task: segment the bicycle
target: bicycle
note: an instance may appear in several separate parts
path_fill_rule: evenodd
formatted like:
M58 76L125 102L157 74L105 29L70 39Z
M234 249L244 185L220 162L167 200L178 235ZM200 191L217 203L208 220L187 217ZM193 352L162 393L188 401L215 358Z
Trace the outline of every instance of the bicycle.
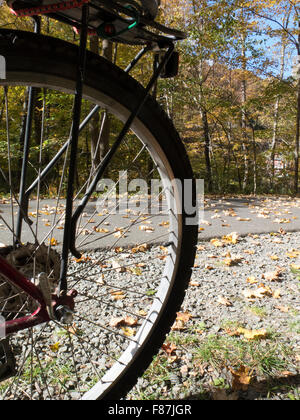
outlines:
M8 2L16 15L34 17L35 27L34 33L0 28L0 53L6 60L6 78L1 81L1 148L0 187L3 193L0 208L0 316L0 329L5 330L5 336L0 341L0 399L115 399L124 397L149 365L163 343L180 309L191 274L197 239L197 224L187 223L192 214L184 208L185 180L194 180L189 184L191 200L195 205L196 189L193 174L185 149L172 123L151 95L158 77L172 77L177 73L178 56L174 49L175 42L186 37L182 32L168 28L156 22L158 0L72 0L64 2L23 0ZM104 58L87 50L87 41L89 34L124 44L142 47L124 71ZM80 38L79 46L41 34L41 21L39 15L44 15L77 28ZM156 192L139 194L139 206L144 199L144 210L134 206L122 205L121 183L131 181L142 175L146 186L158 185ZM145 88L129 75L145 54L155 51L153 74ZM107 174L114 178L113 182L100 189ZM153 215L149 210L149 201L158 209Z

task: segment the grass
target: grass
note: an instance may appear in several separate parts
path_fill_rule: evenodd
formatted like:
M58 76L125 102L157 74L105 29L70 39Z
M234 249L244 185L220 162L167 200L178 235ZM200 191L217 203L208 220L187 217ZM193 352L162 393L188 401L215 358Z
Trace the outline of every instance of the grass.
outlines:
M225 367L230 367L237 368L241 366L249 367L250 371L254 371L258 374L274 375L287 367L287 361L291 355L291 350L272 337L266 340L253 340L249 341L238 337L234 337L211 334L206 339L199 343L199 347L195 351L195 360L208 363L214 367L221 369Z
M261 319L267 317L268 313L268 312L265 308L254 305L250 306L246 306L245 309L245 310L250 312L255 315Z
M241 326L239 322L225 320L222 325L223 330L215 334L208 334L208 330L204 323L199 323L182 332L170 332L165 343L172 343L176 348L176 357L172 357L173 353L169 355L162 351L154 358L153 362L143 376L151 385L148 389L144 389L133 399L170 399L185 396L189 398L189 387L196 383L199 390L196 399L214 399L211 391L221 389L230 394L232 383L222 376L222 372L227 371L230 377L231 368L236 371L241 367L247 368L252 378L265 385L262 392L270 396L275 394L277 389L285 393L287 399L294 400L299 398L299 390L291 385L276 383L276 379L281 377L283 372L287 372L292 363L295 355L291 347L283 344L283 337L276 333L269 331L266 337L262 339L248 340L241 336L231 336L224 331L235 330ZM180 381L179 389L176 394L174 386L169 383L170 374L174 373L180 376L181 369L185 364L189 364L189 374ZM190 360L185 359L188 353ZM203 367L206 374L201 373ZM156 391L152 389L153 384Z

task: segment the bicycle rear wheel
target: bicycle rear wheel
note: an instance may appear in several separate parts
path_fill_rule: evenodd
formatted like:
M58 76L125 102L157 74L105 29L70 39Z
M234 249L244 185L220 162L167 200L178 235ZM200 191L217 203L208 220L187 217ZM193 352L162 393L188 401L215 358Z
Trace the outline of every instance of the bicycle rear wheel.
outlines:
M107 170L107 181L102 181L88 203L77 224L75 245L82 257L69 256L68 287L76 290L74 321L69 325L54 321L14 334L5 340L14 356L13 377L0 381L0 399L115 399L125 395L148 366L163 342L174 321L185 294L194 260L197 237L197 226L188 223L189 214L185 212L182 187L184 180L194 177L184 148L173 125L155 102L149 97ZM68 156L68 140L70 135L77 54L77 47L56 39L18 31L0 30L0 50L7 63L7 78L1 82L2 88L0 101L3 105L3 117L1 121L0 187L2 192L0 223L0 255L32 281L37 283L39 274L46 273L54 291L58 283L63 232ZM80 132L74 203L75 210L95 175L103 147L109 148L121 127L143 96L143 88L132 78L102 58L88 53L82 112L83 120L97 104L99 109L90 122ZM21 144L25 118L24 107L29 87L34 87L35 105L29 157L27 186L32 185L28 213L31 225L25 217L22 224L21 241L16 240L16 215L19 211L18 190L20 179ZM6 319L14 319L32 312L38 304L21 291L16 289L4 275L0 273L0 315ZM64 148L64 152L46 176L40 177L45 167ZM137 193L127 196L122 188L126 184ZM193 181L191 194L195 199L195 186Z

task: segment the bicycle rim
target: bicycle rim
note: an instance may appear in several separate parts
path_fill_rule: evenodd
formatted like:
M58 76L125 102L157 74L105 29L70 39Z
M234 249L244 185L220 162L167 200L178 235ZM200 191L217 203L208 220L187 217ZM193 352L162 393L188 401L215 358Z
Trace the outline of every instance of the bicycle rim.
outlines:
M13 377L0 383L0 399L96 399L120 395L127 391L121 379L129 375L136 379L146 365L136 371L136 361L144 358L150 361L162 341L176 310L175 300L171 296L181 289L181 296L176 300L177 306L182 298L190 267L186 263L182 273L182 248L185 232L181 193L173 181L176 176L171 158L162 147L162 141L155 136L149 126L154 123L159 129L166 121L151 121L146 124L142 119L136 119L118 152L108 169L107 176L114 182L92 196L77 224L76 247L81 254L80 259L70 255L68 275L69 289L76 289L74 321L68 325L53 321L9 337L9 344L14 354L16 371ZM15 234L18 205L18 155L17 140L22 127L22 108L26 100L27 86L35 86L38 97L35 108L36 118L32 134L35 139L30 150L28 179L32 182L68 139L70 130L70 114L66 116L65 108L72 109L74 81L51 75L45 70L44 74L29 72L9 73L1 94L6 111L2 123L5 133L7 164L2 163L2 179L9 187L9 191L2 195L1 232L2 252L11 264L35 282L40 272L46 272L53 290L57 285L64 219L65 187L68 163L68 149L47 177L37 184L31 194L28 215L33 224L23 221L21 245L17 245ZM82 120L95 105L99 105L97 137L101 140L108 120L111 131L110 143L129 115L130 109L97 88L86 86ZM95 149L100 149L100 143L91 144L91 126L85 126L79 137L78 166L74 204L74 210L94 177L97 164ZM31 313L36 303L14 287L1 274L0 281L0 313L6 318L12 319ZM136 179L156 179L161 187L147 196L130 196L132 206L123 208L123 212L118 212L122 198L121 184L126 177L127 186ZM134 204L136 199L144 202L144 208ZM179 269L185 281L181 285ZM149 211L149 197L154 215ZM15 98L21 98L17 107ZM56 178L56 188L51 188ZM114 184L117 189L110 194ZM94 158L90 157L94 147ZM53 178L53 170L58 176Z

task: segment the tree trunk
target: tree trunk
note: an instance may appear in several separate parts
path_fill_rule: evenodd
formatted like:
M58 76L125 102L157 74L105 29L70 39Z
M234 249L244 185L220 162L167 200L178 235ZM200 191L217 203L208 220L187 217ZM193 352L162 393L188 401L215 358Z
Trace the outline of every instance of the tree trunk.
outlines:
M300 126L300 79L298 80L297 99L297 111L296 132L295 144L294 153L294 167L295 165L294 174L294 195L298 195L298 186L299 182L298 178L299 174L299 148ZM299 30L297 47L297 51L298 57L300 54L300 20L299 23Z
M274 113L273 132L271 146L271 169L270 186L273 191L274 186L275 170L275 160L277 141L278 129L279 111L280 97L278 94L277 96L274 108ZM280 59L280 72L279 77L280 83L283 79L284 75L285 63L286 41L286 33L282 37L282 41ZM285 20L284 25L286 29L288 26L290 15L290 10L288 10Z
M207 184L208 188L208 192L212 192L213 189L212 184L212 172L211 168L210 151L211 144L210 143L209 125L208 124L207 113L206 109L201 106L201 115L203 127L204 143L204 149L206 168Z
M297 98L297 113L296 130L296 134L294 152L294 167L295 165L294 172L294 195L298 195L298 186L299 182L298 178L299 174L299 147L300 127L300 80L298 81ZM300 50L298 54L300 55Z
M253 194L256 195L257 189L257 158L256 147L255 130L253 126L252 128L252 135L253 153Z
M244 161L244 174L242 186L244 192L248 184L249 166L248 152L247 141L247 131L246 116L246 112L245 107L247 99L247 93L246 70L246 49L245 44L246 38L245 34L242 34L242 65L243 77L241 86L242 100L242 118L241 122L242 128L242 148L244 155L243 157Z
M98 112L94 115L89 124L89 130L91 142L91 157L92 167L96 168L107 153L109 147L109 143L110 125L108 113L105 109L102 113L102 121L106 121L100 126L100 116ZM102 51L103 57L112 62L112 53L113 51L111 42L107 40L103 40ZM90 37L90 47L91 51L97 54L99 53L99 39L97 35ZM91 110L95 107L92 105ZM102 132L100 132L102 126ZM99 141L99 136L101 137Z

